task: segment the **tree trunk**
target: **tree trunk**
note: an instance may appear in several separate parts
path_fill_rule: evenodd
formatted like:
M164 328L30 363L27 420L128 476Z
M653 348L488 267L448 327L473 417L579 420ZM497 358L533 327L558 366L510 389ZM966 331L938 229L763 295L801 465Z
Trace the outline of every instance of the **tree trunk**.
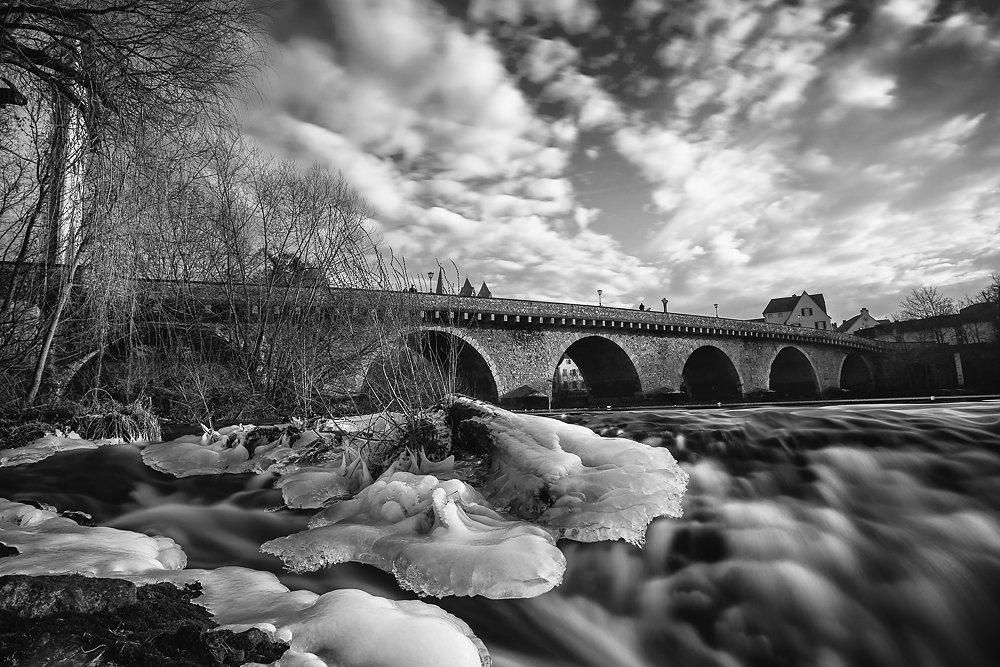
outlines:
M31 386L26 395L24 401L25 407L31 406L37 398L42 381L54 338L60 324L63 312L70 296L70 288L75 270L75 265L67 274L67 283L62 291L49 319L49 323L36 362Z

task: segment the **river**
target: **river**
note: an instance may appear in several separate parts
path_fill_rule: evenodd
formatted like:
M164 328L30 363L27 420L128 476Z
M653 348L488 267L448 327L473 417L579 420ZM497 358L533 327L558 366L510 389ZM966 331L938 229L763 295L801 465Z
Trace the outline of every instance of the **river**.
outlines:
M944 665L993 666L1000 655L1000 401L962 403L883 404L589 412L558 416L600 432L668 448L691 475L683 519L655 520L642 549L623 543L559 543L569 562L562 586L530 600L494 601L477 598L430 599L465 620L488 647L497 666L771 666L792 665L908 667ZM237 565L278 572L286 586L323 592L346 586L397 599L413 597L398 588L391 576L365 566L344 564L310 575L283 574L280 561L257 551L261 542L303 529L311 512L269 511L282 503L269 475L174 479L143 466L136 446L123 445L60 454L36 464L0 470L0 497L32 499L92 514L98 524L173 537L189 556L189 568Z

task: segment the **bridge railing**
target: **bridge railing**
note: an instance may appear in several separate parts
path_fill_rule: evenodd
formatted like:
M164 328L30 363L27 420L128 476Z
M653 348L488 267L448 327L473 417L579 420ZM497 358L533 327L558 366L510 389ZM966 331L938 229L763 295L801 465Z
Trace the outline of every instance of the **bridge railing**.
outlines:
M839 332L703 315L622 308L585 304L488 297L463 296L444 294L331 287L322 289L327 296L317 304L320 308L324 299L336 309L352 302L368 307L384 306L419 312L425 321L449 324L534 325L589 327L656 333L765 338L833 345L873 351L884 351L889 347L886 343ZM220 298L223 293L223 283L191 283L191 288L209 301ZM163 283L160 287L169 290L168 281L150 281L151 291L158 291L153 283ZM266 289L272 294L300 288L284 287L277 290L272 286ZM315 293L316 287L301 288Z
M518 318L528 318L526 324L564 324L563 319L570 320L569 325L642 330L659 331L715 335L740 335L820 343L872 350L882 350L886 347L878 342L838 332L711 316L569 303L497 298L466 297L412 292L409 296L414 307L427 312L496 315ZM524 319L519 319L514 323L524 323ZM581 325L581 320L591 323ZM466 318L459 316L459 323Z

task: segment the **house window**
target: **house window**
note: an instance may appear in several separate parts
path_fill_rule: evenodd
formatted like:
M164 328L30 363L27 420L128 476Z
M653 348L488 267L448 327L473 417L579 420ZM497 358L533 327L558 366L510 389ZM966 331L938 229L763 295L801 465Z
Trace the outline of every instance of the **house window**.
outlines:
M828 324L824 321L818 321L816 322L815 323L815 327L818 329L826 329Z
M801 309L801 315L804 316L811 316L813 313L812 308L808 307L805 307Z

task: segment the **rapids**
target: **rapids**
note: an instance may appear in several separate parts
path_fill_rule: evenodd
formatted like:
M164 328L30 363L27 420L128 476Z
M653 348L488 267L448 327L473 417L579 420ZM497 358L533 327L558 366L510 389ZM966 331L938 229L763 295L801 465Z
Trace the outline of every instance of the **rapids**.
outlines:
M786 665L874 666L993 665L1000 656L1000 416L1000 402L982 402L581 413L555 416L609 434L668 448L691 476L682 519L658 519L650 526L643 549L621 542L558 542L568 561L564 584L534 599L426 598L465 620L489 649L497 666ZM412 598L388 574L352 562L302 576L284 573L280 561L259 551L260 543L304 529L313 511L270 510L282 504L271 475L227 475L176 479L145 467L135 446L120 445L63 453L31 465L0 469L0 497L47 502L59 509L87 511L98 524L170 537L179 543L196 569L236 565L277 572L286 586L319 592L352 587L395 600Z

